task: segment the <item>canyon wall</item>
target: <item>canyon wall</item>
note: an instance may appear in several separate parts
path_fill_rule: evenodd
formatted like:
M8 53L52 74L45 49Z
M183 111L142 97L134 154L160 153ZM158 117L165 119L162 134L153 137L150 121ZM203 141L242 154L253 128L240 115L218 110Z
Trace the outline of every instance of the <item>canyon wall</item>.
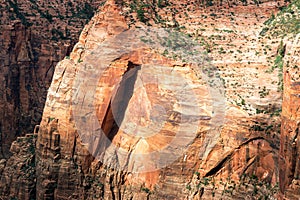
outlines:
M1 34L0 39L1 52L0 59L0 75L1 79L0 90L0 158L8 157L10 146L17 136L23 135L33 132L34 126L40 123L48 88L49 88L56 64L69 54L77 40L82 29L87 22L92 17L94 12L100 5L102 1L68 1L64 2L52 1L22 1L9 0L1 2L0 6L1 14L0 30Z
M275 17L270 18L266 23L266 27L264 28L263 35L273 39L281 39L281 42L278 48L272 69L280 71L279 77L282 81L283 93L283 98L281 120L281 127L279 159L279 172L280 192L288 199L298 199L300 190L299 174L300 170L299 165L300 156L299 151L300 150L299 143L299 89L299 80L300 76L299 71L299 31L298 23L299 25L300 1L294 1L286 7Z
M217 199L225 198L234 199L282 198L278 187L287 199L299 199L299 181L298 108L298 74L297 42L272 35L272 27L278 27L272 17L285 2L280 1L246 2L230 1L226 2L172 1L117 1L109 0L102 6L83 30L77 43L71 53L56 65L43 113L38 134L19 138L11 146L12 158L0 161L1 183L0 198L31 199L35 194L37 199ZM286 62L283 72L280 64ZM22 58L29 53L20 53Z
M19 137L12 143L10 151L11 151L12 155L9 160L2 159L1 161L0 170L1 174L0 195L2 199L36 199L36 175L37 177L35 166L35 149L36 135L28 134L23 137Z
M249 196L268 198L274 197L279 179L278 161L281 99L281 81L278 77L278 71L270 71L277 51L280 45L280 39L271 41L259 36L266 20L277 11L278 2L266 2L262 4L214 6L198 9L195 2L178 3L169 1L164 3L159 10L155 5L145 6L140 1L133 3L108 1L103 8L84 29L79 40L69 58L65 59L58 64L47 98L37 142L37 199L149 199L205 199L225 197L234 199ZM198 41L201 61L190 60L188 51L179 52L182 59L177 59L172 52L178 53L180 46L172 34L161 31L161 27L171 27ZM186 84L186 92L179 89L180 83ZM147 29L145 24L152 25L152 29ZM169 83L163 85L165 79Z
M299 144L300 136L300 121L299 114L300 102L300 75L299 71L300 61L299 57L300 49L299 34L290 40L287 46L287 55L285 59L284 78L284 91L282 111L282 119L280 151L280 187L281 191L287 195L289 199L294 199L299 198L300 192L300 142Z

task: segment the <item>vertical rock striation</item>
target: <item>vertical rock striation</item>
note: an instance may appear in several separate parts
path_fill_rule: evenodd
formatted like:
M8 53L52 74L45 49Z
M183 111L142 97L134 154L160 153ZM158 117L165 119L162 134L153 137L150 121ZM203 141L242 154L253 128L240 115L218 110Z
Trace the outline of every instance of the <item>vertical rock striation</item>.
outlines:
M0 82L0 145L0 157L8 157L10 145L17 137L33 131L34 126L40 123L43 108L46 98L47 90L50 85L54 71L55 65L67 55L69 54L79 35L86 22L92 17L95 10L99 6L102 1L85 1L77 2L69 1L62 3L56 1L52 2L40 1L23 1L7 0L0 3L1 20L0 25Z
M299 60L300 47L299 34L288 43L287 48L287 55L285 59L284 78L284 92L282 110L282 124L281 135L280 156L281 160L280 165L280 188L282 193L286 193L288 199L295 199L299 198L300 192L300 77L299 73L300 59Z

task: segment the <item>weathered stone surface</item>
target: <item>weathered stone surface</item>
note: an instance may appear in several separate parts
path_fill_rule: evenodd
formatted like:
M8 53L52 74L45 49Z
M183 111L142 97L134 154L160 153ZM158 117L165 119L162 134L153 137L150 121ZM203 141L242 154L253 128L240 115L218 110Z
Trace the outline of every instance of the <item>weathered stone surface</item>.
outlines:
M10 150L13 155L7 160L1 160L0 165L1 165L0 172L1 170L0 197L2 199L21 199L28 200L35 199L36 193L36 185L35 152L35 147L36 135L28 134L24 137L19 137L13 143Z
M259 6L252 2L246 5L241 2L228 1L225 5L220 1L211 6L202 4L198 1L160 1L161 4L146 6L140 1L131 2L108 0L83 30L79 40L69 57L58 63L48 94L36 146L36 199L215 199L265 199L280 198L277 185L279 180L282 192L287 199L297 199L299 169L297 139L297 98L298 86L292 77L297 76L297 70L286 72L285 81L287 88L284 93L282 135L279 137L280 130L281 88L280 69L272 70L275 58L282 50L281 39L260 37L265 21L274 13L283 2L264 1ZM186 46L182 55L189 59L176 59L170 50L179 36L170 34L157 44L157 39L167 34L158 27L175 27L177 31L186 33L191 38L198 39L201 52L205 49L208 54L196 56L205 58L200 63L200 70L187 55L194 54ZM25 200L30 193L17 191L14 186L9 191L8 187L18 179L11 181L4 180L3 198L17 196ZM7 167L7 163L23 165L25 160L16 163L13 156L9 161L0 161L0 170L3 178L11 168ZM30 51L26 51L26 44L21 43L18 60L28 62ZM14 143L11 149L15 154L20 153L18 145ZM141 38L139 34L148 32L151 37L146 37ZM289 62L296 63L292 59L297 52L292 52ZM288 165L278 165L280 159ZM180 45L176 44L175 52L179 51ZM295 144L289 145L288 140L294 140ZM153 25L149 30L144 27L149 24ZM181 90L184 83L186 91ZM158 154L149 154L157 150Z
M50 85L54 71L55 65L67 55L69 54L77 40L82 29L93 13L102 1L68 1L63 3L56 1L38 1L9 0L0 2L0 15L1 19L0 24L0 132L1 136L0 149L0 158L8 157L10 145L17 137L33 131L34 126L40 123L48 89Z
M225 28L223 21L213 17L202 18L196 17L209 13L209 8L201 9L192 6L188 17L178 16L185 11L184 6L174 4L161 10L160 13L174 6L179 12L175 14L177 23L188 26L183 31L203 40L211 58L211 64L215 65L224 83L226 102L212 106L213 99L204 78L199 78L191 65L168 58L146 47L138 46L132 50L121 50L127 43L116 43L112 38L121 33L125 34L128 27L130 17L126 13L127 6L116 4L109 0L104 7L83 30L79 42L75 47L69 59L65 59L57 65L54 77L49 91L38 138L37 152L37 199L91 199L95 198L110 199L193 199L217 197L240 198L245 195L260 197L273 197L277 188L271 189L278 181L278 159L280 122L279 117L273 115L281 106L281 94L276 83L278 80L276 72L265 73L271 66L271 59L279 44L279 40L265 41L269 46L265 53L255 51L264 50L265 46L257 37L263 26L263 22L276 10L276 4L267 2L259 6L253 5L245 6L239 5L225 8L213 7L216 15L221 17L227 23ZM137 156L141 153L148 153L155 150L159 151L170 142L181 122L180 115L184 114L173 105L177 101L173 93L151 84L139 84L138 82L143 73L151 75L142 79L148 83L154 80L156 73L162 79L171 77L172 73L167 70L160 74L155 67L148 67L156 61L190 81L195 94L201 101L200 107L203 115L197 117L199 125L193 136L192 142L187 145L184 153L173 152L180 155L174 162L155 171L143 171L143 167L166 161L157 157ZM159 122L154 127L154 134L146 139L140 139L134 134L143 134L142 128L138 130L128 126L132 122L138 127L146 127L154 113L149 113L157 105L164 105L168 113L160 116L167 121L161 129ZM224 107L224 124L214 127L212 110ZM127 82L126 86L130 85L129 80L133 80L132 90L125 111L119 110L118 106L125 102L124 92L130 92L128 89L122 89L122 83ZM124 113L123 122L116 127L116 118L113 114L113 108ZM96 110L89 110L85 103L92 98ZM102 128L106 137L92 134L98 127ZM133 156L125 157L120 153L120 149L130 152ZM266 18L260 18L249 10L254 9ZM54 147L55 137L58 133L60 139L57 143L59 147ZM241 52L230 52L232 47L239 48ZM169 87L176 88L176 82L169 82ZM198 107L190 104L191 108L190 113ZM171 152L161 155L165 160ZM134 26L145 26L140 22L136 22ZM240 192L236 188L237 184L243 187ZM104 70L100 79L97 73ZM95 123L89 120L96 116ZM90 126L84 124L85 120L89 122ZM132 16L136 21L140 17ZM185 134L192 131L187 128ZM208 30L200 30L205 26ZM192 120L192 115L186 118ZM231 17L231 11L235 17ZM125 17L120 14L125 13Z
M294 38L293 38L288 42L286 55L285 59L284 78L284 90L282 110L282 125L281 134L280 157L280 188L282 193L286 193L287 199L299 199L300 193L300 124L300 79L299 72L300 60L299 55L300 51L300 47L299 34Z

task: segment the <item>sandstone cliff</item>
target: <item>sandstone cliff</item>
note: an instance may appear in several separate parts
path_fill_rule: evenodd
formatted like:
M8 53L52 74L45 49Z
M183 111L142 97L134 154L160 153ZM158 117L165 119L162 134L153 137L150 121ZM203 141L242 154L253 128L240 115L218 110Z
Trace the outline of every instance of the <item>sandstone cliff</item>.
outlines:
M143 2L139 1L117 1L109 0L95 15L83 31L70 56L58 63L49 90L37 139L35 153L36 198L41 199L254 199L280 198L278 187L279 180L281 192L289 199L299 199L299 146L297 140L299 129L297 70L297 41L290 47L293 36L284 39L270 34L278 21L273 19L283 2L266 1L259 3L230 1L226 2L172 1ZM29 199L32 193L3 189L1 193L2 198L13 197ZM10 185L6 174L12 169L3 166L6 162L18 163L18 154L12 149L15 155L1 165L3 184ZM35 179L27 178L29 186ZM281 102L283 85L284 89L283 102ZM25 157L33 158L28 151ZM283 107L282 122L279 118ZM19 147L26 144L13 143ZM286 68L282 72L284 60Z
M10 145L17 137L33 131L34 126L40 123L43 108L46 98L47 90L50 85L55 66L62 59L69 54L77 40L82 29L87 22L92 17L94 12L99 6L102 1L82 1L78 2L70 1L61 2L55 1L40 1L6 0L0 2L0 52L0 78L1 76L0 93L0 157L8 157Z
M280 71L279 76L283 83L283 97L281 121L280 151L279 170L280 191L284 193L287 199L295 199L299 198L300 191L299 172L300 174L299 162L300 158L299 147L299 77L300 79L299 70L299 23L300 1L295 1L282 10L275 18L273 17L266 22L267 26L263 29L263 34L273 39L278 38L282 40L276 54L274 64L272 68Z
M141 199L146 198L154 199L217 198L228 196L232 198L240 198L245 195L270 198L276 191L274 187L278 181L278 157L280 122L278 114L281 107L281 81L277 75L278 71L266 72L272 67L274 54L277 52L280 40L269 41L258 37L266 20L277 11L277 3L267 2L260 5L219 5L197 8L198 2L189 2L182 4L168 1L159 9L138 1L133 3L108 1L102 11L98 13L84 30L70 57L57 65L55 75L49 91L37 143L37 184L38 198L58 199L65 198ZM178 59L171 53L172 49L153 49L150 43L164 45L152 37L156 34L164 36L164 32L153 32L157 26L178 28L177 30L197 39L202 46L202 52L206 51L200 71L201 77L189 59ZM194 93L178 97L171 90L180 91L177 87L180 82L172 82L169 77L178 75L177 80L187 80ZM212 90L205 77L207 69L223 83L219 86L220 94ZM168 80L170 89L165 89L152 80ZM160 119L154 117L150 110L158 112L165 122L161 128ZM173 41L172 34L165 37L167 46L172 47ZM187 126L196 122L200 124L194 129ZM151 35L150 40L145 35L140 35L143 30ZM158 70L152 65L162 65L166 68ZM116 108L118 114L122 113L121 120L113 113ZM152 129L147 129L147 123L154 123ZM150 31L144 28L151 23L153 27ZM125 110L118 110L118 105L125 105ZM163 105L162 111L157 110L156 105ZM143 130L147 130L149 135L134 135L143 134ZM142 36L143 42L135 43ZM248 12L253 8L257 13ZM160 152L159 156L150 152ZM170 143L179 148L170 147ZM202 101L190 100L196 98ZM129 126L131 121L135 126ZM96 132L102 128L103 132ZM163 150L166 145L169 149Z
M286 55L283 59L284 66L283 70L284 76L284 90L282 110L281 140L280 149L280 187L282 192L286 194L287 198L292 199L297 199L300 195L300 142L300 112L299 108L300 104L300 76L299 72L300 60L299 56L300 52L299 27L288 28L286 39L287 46L286 47ZM300 13L300 1L294 3L282 13L286 14L279 19L286 17L287 13ZM292 26L290 25L294 23L299 24L299 15L293 15L287 20L286 27Z
M13 155L7 160L1 160L0 170L1 174L0 194L2 199L35 199L36 195L36 181L35 158L35 147L36 135L27 134L26 136L20 137L15 141L13 143L10 150Z

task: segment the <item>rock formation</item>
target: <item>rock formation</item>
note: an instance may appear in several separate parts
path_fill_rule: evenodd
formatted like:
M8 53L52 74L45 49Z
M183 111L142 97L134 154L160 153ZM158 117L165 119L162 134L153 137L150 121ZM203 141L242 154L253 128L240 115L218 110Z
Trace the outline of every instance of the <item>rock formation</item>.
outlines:
M284 40L271 34L278 21L273 19L283 2L264 1L259 3L230 1L226 2L172 1L119 1L109 0L99 10L83 30L79 39L70 55L57 64L48 94L36 143L35 156L36 162L34 167L36 180L29 177L21 190L7 189L11 182L7 180L7 174L12 170L6 163L25 163L26 158L34 159L28 150L20 161L17 149L26 147L25 143L13 143L12 150L14 154L9 160L0 163L4 188L1 192L1 197L30 199L32 193L27 189L35 181L36 199L249 199L265 199L278 198L299 199L299 181L299 118L298 72L297 41L292 49L289 37ZM281 102L283 85L283 102ZM280 119L282 107L282 124ZM280 192L277 186L280 181Z
M281 159L280 170L280 188L283 193L287 190L288 197L291 199L295 199L299 198L300 192L300 180L299 176L300 172L300 162L299 127L299 112L300 98L299 93L300 89L299 78L299 73L298 69L299 63L299 56L293 58L287 59L290 61L287 67L285 68L284 81L285 84L284 89L283 107L282 114L282 124L280 152ZM292 47L291 51L296 51L291 53L291 55L299 55L299 43L297 43ZM294 41L298 42L298 40Z
M287 199L299 199L300 189L299 175L300 171L299 164L300 157L299 150L299 80L300 77L299 72L299 27L294 25L299 24L300 1L294 1L277 15L276 18L272 17L267 21L264 33L265 34L273 39L278 38L282 40L276 53L273 69L278 69L280 73L278 74L283 83L283 98L281 120L281 126L279 168L279 173L280 189Z
M36 181L35 158L35 143L37 135L28 134L23 137L19 137L13 143L10 150L13 155L8 160L2 159L0 168L1 174L0 194L1 199L35 199L36 193Z
M300 59L299 60L300 47L299 34L290 39L287 46L287 50L285 59L284 78L284 90L282 110L281 138L280 149L280 187L281 191L287 195L289 199L295 199L299 198L300 192L300 142L299 144L300 136L300 112L299 108L300 104L300 77L299 73Z
M179 5L166 6L161 12L175 6L179 11L162 26L172 26L191 25L181 31L205 41L203 49L209 50L209 65L213 64L224 86L227 101L215 105L204 77L199 78L192 65L176 60L170 55L153 52L151 42L157 44L155 38L147 43L148 37L143 38L145 44L132 45L140 35L134 35L141 26L142 31L145 23L153 23L153 30L157 27L151 17L155 9L145 10L143 15L131 15L126 3L122 5L109 1L84 30L78 43L71 54L70 59L66 59L58 64L48 95L48 100L45 107L38 139L37 152L37 184L38 198L91 198L90 193L105 199L140 199L142 194L145 198L172 199L179 199L227 195L224 191L231 187L230 183L236 184L244 176L257 178L267 184L275 185L278 181L277 157L279 146L279 116L270 116L281 106L280 101L281 93L274 82L278 81L274 73L264 73L264 82L259 74L267 70L268 56L277 51L278 44L268 43L270 50L266 50L267 54L254 54L260 48L264 48L257 37L265 20L253 15L248 17L248 9L255 8L266 16L271 15L271 7L275 13L277 4L267 2L258 8L254 5L244 6L234 6L228 10L216 12L216 16L220 15L224 18L232 10L237 21L240 17L245 24L228 23L226 27L216 19L203 17L202 26L215 22L213 30L201 31L201 26L196 30L192 25L197 23L197 18L192 16L201 16L201 10L191 10L188 17L179 17L181 9L186 9ZM185 110L176 109L176 95L160 86L148 84L155 79L155 74L161 79L168 79L172 72L168 68L173 72L188 80L196 97L204 101L191 105L183 100L182 104L192 106ZM185 115L191 124L195 119L199 124L198 128L188 137L193 130L187 129L177 136L182 143L188 140L181 153L171 148L178 157L166 167L155 168L171 157L170 151L166 151L162 161L155 155L138 157L141 153L147 155L154 151L163 151L163 147L171 142L179 126L187 127L182 120ZM165 121L163 128L154 123L154 135L134 138L134 134L143 134L143 127L154 119L150 110L158 112ZM246 194L257 195L273 195L258 190L255 184L241 194L231 192L238 196ZM230 46L241 46L240 51L220 57L225 52L230 51ZM163 65L167 68L159 73L152 65ZM215 127L213 119L221 119L223 114L224 122ZM155 105L162 105L167 114L154 109ZM113 110L118 114L123 113L119 122ZM176 84L169 81L170 87L176 90ZM217 117L212 113L218 110L222 111ZM133 9L139 10L141 4L137 3ZM122 104L125 104L126 111L119 110ZM196 110L196 106L201 108L201 117ZM252 49L250 44L255 42L256 49ZM256 24L251 30L248 23ZM134 30L130 35L125 33L129 30ZM136 127L128 127L131 121ZM169 34L170 46L173 41ZM141 78L142 74L153 74L146 76ZM123 84L130 89L122 89ZM128 12L125 17L119 14ZM203 77L206 69L202 67ZM241 76L247 76L238 82ZM103 133L94 131L102 129ZM124 94L125 91L133 94ZM227 45L227 40L232 42Z
M51 82L55 66L62 59L69 54L77 40L82 29L88 20L92 17L95 10L100 5L101 1L82 1L78 2L68 1L64 3L32 0L33 1L25 1L7 0L0 3L1 16L0 29L0 49L1 53L0 58L1 77L0 110L0 157L8 157L10 145L17 137L33 131L34 126L40 123L47 92Z

